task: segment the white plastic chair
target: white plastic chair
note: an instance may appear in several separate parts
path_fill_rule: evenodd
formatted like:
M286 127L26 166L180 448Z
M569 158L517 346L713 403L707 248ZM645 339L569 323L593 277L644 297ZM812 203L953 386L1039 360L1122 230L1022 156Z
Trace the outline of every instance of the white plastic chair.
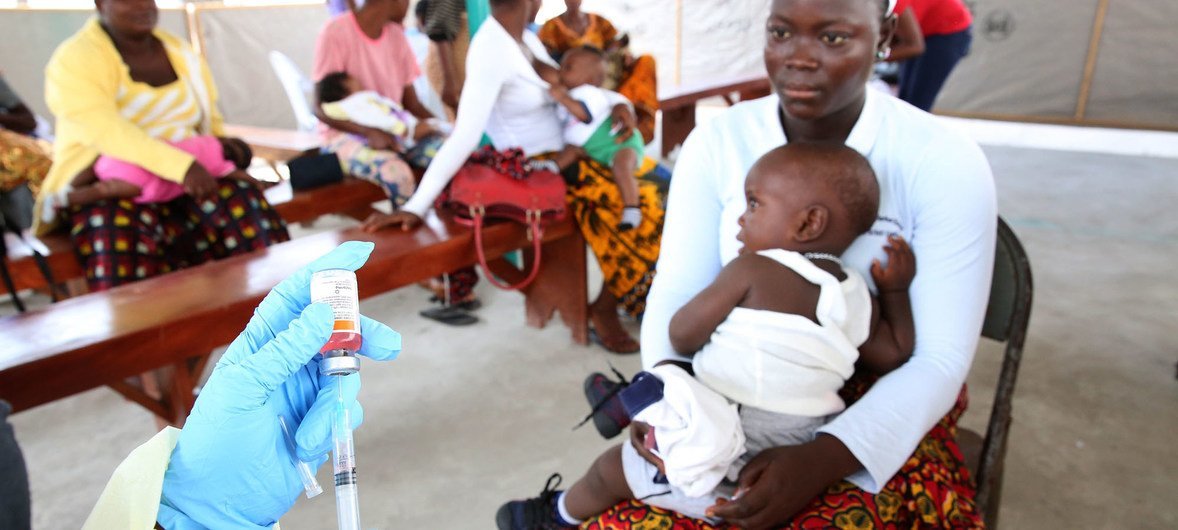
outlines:
M279 79L288 98L295 115L300 131L313 132L316 128L319 122L315 115L312 107L314 100L314 84L287 55L275 50L269 52L269 60L273 70Z

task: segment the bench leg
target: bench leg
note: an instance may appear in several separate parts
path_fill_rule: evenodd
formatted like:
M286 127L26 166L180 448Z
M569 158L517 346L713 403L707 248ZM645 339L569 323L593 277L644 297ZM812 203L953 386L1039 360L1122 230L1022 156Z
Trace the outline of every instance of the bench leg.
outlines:
M128 399L144 407L156 417L157 428L168 426L182 427L195 402L194 388L209 359L209 354L204 354L178 363L145 373L131 380L109 383L109 387Z
M588 313L586 251L585 242L578 231L572 235L547 242L541 247L542 257L541 269L534 282L522 291L526 298L526 316L528 325L542 329L552 317L555 311L559 311L562 320L569 328L574 342L581 345L588 345ZM524 263L532 263L531 249L526 249Z
M69 298L89 293L89 289L85 279L83 278L73 278L63 282L64 287Z
M662 155L665 156L684 141L695 126L695 105L691 104L680 108L662 111L661 139L662 149Z

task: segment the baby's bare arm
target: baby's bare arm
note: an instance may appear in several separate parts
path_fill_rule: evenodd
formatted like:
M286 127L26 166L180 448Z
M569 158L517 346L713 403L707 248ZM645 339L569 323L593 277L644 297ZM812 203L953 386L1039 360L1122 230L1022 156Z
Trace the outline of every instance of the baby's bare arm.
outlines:
M119 180L114 179L103 181L97 181L74 188L67 193L66 199L70 205L85 205L108 199L132 199L139 196L141 192L141 188L133 184Z
M749 285L747 275L750 263L743 255L724 267L714 281L677 311L670 322L669 329L671 344L679 354L690 356L694 354L707 343L715 329L725 320L730 312L741 303L748 291Z
M550 93L557 102L567 109L570 114L583 123L591 123L592 117L587 108L582 102L572 97L564 87L559 85L552 85L550 88Z

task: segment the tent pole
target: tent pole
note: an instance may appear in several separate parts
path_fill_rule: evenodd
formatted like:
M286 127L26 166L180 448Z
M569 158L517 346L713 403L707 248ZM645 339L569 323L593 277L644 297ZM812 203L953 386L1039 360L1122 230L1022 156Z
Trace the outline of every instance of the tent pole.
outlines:
M198 55L204 56L203 44L199 24L196 12L196 5L190 1L185 1L184 7L186 15L185 19L190 43Z
M675 86L681 85L682 55L683 12L683 4L682 0L676 0L676 29L675 33L676 37L675 46Z
M1103 28L1109 5L1109 0L1100 0L1096 12L1086 61L1075 113L1075 120L1083 120L1085 116L1098 55Z

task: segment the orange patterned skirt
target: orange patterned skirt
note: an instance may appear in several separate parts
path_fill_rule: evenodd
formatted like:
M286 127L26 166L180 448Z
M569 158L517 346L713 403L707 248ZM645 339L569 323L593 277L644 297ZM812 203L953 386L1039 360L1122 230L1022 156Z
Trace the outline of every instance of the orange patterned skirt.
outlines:
M653 279L660 246L662 227L665 213L656 185L639 177L639 203L643 217L640 226L621 232L616 228L620 222L623 205L620 192L609 168L591 160L582 160L580 164L580 174L576 182L570 183L566 197L573 217L596 257L604 275L606 286L630 315L639 316L644 312L646 297Z
M876 529L923 528L960 529L965 528L984 528L982 517L974 503L975 489L956 442L957 422L968 405L967 391L963 388L953 408L925 437L908 460L879 494L872 495L845 481L832 486L781 529L807 529L832 528L862 530ZM715 525L631 500L615 506L597 518L586 522L580 527L584 530L717 530L735 528L727 525ZM870 385L868 378L856 376L844 387L844 396L849 404L863 394Z

